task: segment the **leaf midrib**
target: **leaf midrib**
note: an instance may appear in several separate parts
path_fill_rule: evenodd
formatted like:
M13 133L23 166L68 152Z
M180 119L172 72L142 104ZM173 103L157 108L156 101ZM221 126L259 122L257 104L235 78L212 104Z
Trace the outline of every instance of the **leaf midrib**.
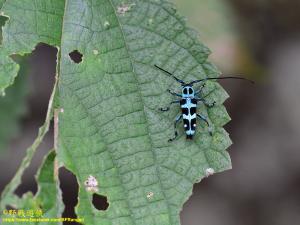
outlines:
M160 187L160 189L162 193L167 206L168 212L169 221L171 224L171 215L172 215L168 200L165 193L162 183L159 171L158 170L157 160L157 156L154 150L153 151L153 146L154 146L152 138L150 134L149 124L149 120L146 114L145 109L145 101L144 101L142 93L141 94L140 84L138 80L137 75L134 68L134 61L131 56L129 48L127 44L127 40L125 35L124 32L123 27L120 21L115 7L111 0L108 0L112 7L121 31L123 40L125 45L125 47L129 57L132 69L132 72L134 75L138 88L139 95L143 104L143 114L146 120L146 123L147 135L151 145L151 151L154 158L154 163L155 169ZM136 224L135 220L134 223Z

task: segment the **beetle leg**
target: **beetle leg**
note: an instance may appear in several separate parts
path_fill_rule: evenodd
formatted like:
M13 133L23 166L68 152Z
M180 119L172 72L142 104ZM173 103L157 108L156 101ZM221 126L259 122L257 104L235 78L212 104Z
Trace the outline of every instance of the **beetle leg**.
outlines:
M210 124L204 115L198 114L197 113L197 117L201 120L205 122L206 122L207 125L209 130L209 133L212 137L212 133Z
M168 140L168 142L172 142L173 141L177 138L178 134L178 131L176 130L178 122L182 119L182 114L181 114L177 116L175 121L174 124L174 128L175 132L174 133L174 137Z
M177 104L175 103L179 104L180 102L180 100L178 100L170 102L169 106L170 104L170 106L164 108L160 108L160 111L166 112L164 111L169 111L170 107L172 104Z
M182 97L182 95L174 92L169 89L167 91L171 94L175 96Z
M201 93L202 93L202 91L206 85L206 83L203 83L200 87L200 89L195 92L195 95L197 95Z
M198 101L200 101L204 103L204 105L208 107L209 108L211 108L215 106L216 102L214 100L212 103L208 103L204 98L194 98Z

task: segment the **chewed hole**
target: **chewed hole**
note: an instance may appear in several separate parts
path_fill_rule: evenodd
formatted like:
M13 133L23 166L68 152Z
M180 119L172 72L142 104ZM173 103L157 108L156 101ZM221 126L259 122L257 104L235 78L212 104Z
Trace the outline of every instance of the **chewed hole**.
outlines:
M59 175L60 187L62 192L62 196L65 207L64 212L63 212L61 217L64 218L78 218L75 211L75 208L78 203L78 195L79 187L76 176L70 171L63 167L62 166L59 170ZM68 225L72 224L73 225L77 224L78 225L80 223L70 222L66 221L62 224L67 225L68 223Z
M16 208L10 205L6 205L5 208L7 210L16 210Z
M93 197L92 202L95 208L101 211L106 211L109 206L109 204L107 200L107 197L101 195L95 194L93 194Z
M82 62L83 57L83 53L82 55L78 50L75 50L70 53L69 54L70 57L72 61L78 64Z

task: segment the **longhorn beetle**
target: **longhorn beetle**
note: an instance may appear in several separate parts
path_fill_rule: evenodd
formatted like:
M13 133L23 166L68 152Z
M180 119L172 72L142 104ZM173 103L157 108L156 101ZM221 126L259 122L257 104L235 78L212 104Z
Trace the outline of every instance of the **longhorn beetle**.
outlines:
M179 83L181 84L182 90L181 94L173 92L168 89L168 92L172 95L176 96L181 98L170 103L170 106L173 104L180 104L182 113L177 116L174 123L175 135L174 137L168 140L169 142L173 141L177 138L178 134L176 128L178 123L183 119L183 124L185 131L186 135L186 139L192 139L195 134L196 128L196 120L197 118L205 122L208 126L210 135L212 136L212 133L209 121L207 119L203 114L197 113L197 105L201 102L206 106L210 108L214 106L216 102L208 103L202 95L202 91L205 86L205 81L210 80L233 79L239 79L254 82L247 79L238 77L234 77L228 76L230 77L210 78L206 78L192 81L188 83L184 82L185 81L179 79L169 72L163 69L156 65L153 65L157 68L173 78ZM193 85L197 83L202 83L202 84L198 90L194 91ZM164 112L169 111L170 107L164 108L159 109Z

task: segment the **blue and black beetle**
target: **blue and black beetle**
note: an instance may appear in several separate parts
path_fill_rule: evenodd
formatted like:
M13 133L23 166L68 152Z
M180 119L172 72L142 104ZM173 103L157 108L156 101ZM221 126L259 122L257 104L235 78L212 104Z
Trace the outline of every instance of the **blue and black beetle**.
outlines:
M175 135L173 138L169 139L169 143L170 142L176 139L178 135L176 128L179 121L183 120L183 124L185 131L187 139L193 139L194 134L195 135L197 123L196 122L197 118L206 123L209 129L210 136L212 133L210 124L204 115L197 113L197 103L201 102L208 107L213 107L216 102L208 103L202 95L202 91L205 86L205 81L209 80L232 79L237 79L246 80L248 79L237 77L228 77L210 78L206 78L198 80L195 80L189 83L184 82L184 81L179 79L169 72L163 69L156 65L155 67L164 72L175 79L179 83L181 84L182 88L182 92L181 94L173 92L170 90L168 90L169 93L181 98L171 102L170 105L175 104L180 104L182 113L177 116L174 123ZM202 84L198 90L194 91L193 85L197 83L202 83ZM160 108L161 111L169 111L170 107Z

